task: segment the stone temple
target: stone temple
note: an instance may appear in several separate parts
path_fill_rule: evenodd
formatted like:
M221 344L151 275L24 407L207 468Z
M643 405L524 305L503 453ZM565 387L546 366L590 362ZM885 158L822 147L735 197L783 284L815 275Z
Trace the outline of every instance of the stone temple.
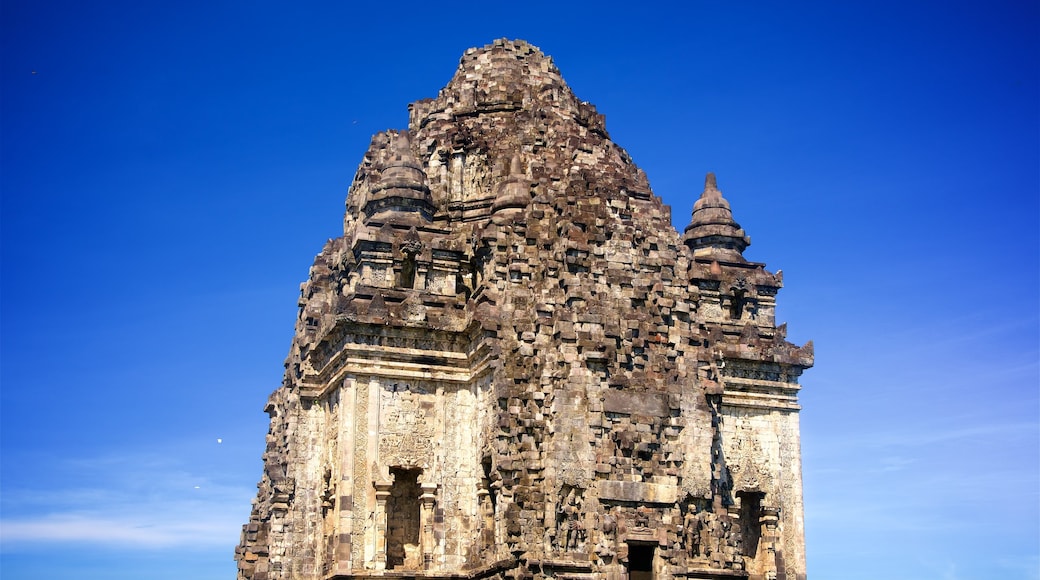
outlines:
M683 234L673 229L669 208L652 193L646 176L606 132L604 117L574 95L551 60L527 42L502 40L465 53L454 76L437 97L412 103L408 128L374 135L347 195L343 236L326 243L300 290L299 314L282 385L268 399L270 424L259 491L235 554L240 579L452 578L541 579L806 578L797 379L813 362L813 347L791 345L773 315L782 276L742 257L749 242L710 173Z

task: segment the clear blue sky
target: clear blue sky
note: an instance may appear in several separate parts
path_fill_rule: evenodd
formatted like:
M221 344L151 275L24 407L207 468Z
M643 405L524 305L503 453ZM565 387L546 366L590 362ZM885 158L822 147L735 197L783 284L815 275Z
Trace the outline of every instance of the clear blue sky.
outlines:
M710 170L754 242L745 255L786 273L779 313L795 343L814 338L818 365L804 376L802 425L809 573L813 580L1038 579L1038 480L1038 284L1040 280L1040 17L1036 1L937 1L606 3L393 3L183 2L6 0L0 8L2 187L2 365L0 369L0 575L6 580L70 577L82 579L225 579L234 577L232 553L261 473L266 397L279 383L295 317L298 286L325 240L339 235L346 190L373 132L406 126L408 102L434 95L450 78L464 49L504 37L526 39L551 54L578 96L599 106L612 138L629 151L682 228Z

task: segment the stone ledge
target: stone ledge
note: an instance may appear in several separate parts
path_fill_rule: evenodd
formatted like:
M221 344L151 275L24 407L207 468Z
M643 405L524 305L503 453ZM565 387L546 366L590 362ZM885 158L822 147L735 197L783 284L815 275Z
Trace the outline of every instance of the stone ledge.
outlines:
M514 559L504 559L476 568L458 572L454 572L434 570L359 570L347 572L336 572L330 575L326 576L326 580L338 580L379 578L404 580L413 579L436 580L478 580L516 567L518 562Z
M599 500L651 503L672 504L678 500L678 487L674 485L639 482L629 482L609 480L598 481Z

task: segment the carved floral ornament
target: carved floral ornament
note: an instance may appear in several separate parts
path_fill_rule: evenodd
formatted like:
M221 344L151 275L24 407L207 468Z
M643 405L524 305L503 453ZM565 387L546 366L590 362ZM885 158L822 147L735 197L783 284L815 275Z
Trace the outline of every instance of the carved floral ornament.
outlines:
M733 446L734 455L727 463L731 473L735 489L742 491L764 492L773 488L772 479L768 467L769 462L765 455L759 442L747 425L743 425L738 429Z
M422 252L424 248L424 244L418 239L410 239L401 244L401 250L405 255L414 257Z

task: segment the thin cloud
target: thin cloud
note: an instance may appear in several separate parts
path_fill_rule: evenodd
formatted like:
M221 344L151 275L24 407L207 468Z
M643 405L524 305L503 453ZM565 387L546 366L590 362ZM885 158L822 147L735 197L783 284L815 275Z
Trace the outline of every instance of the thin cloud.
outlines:
M901 346L900 351L912 355L924 352L946 352L955 347L990 342L995 337L1026 331L1032 334L1037 325L1037 316L1005 318L993 311L977 310L934 324L913 324L900 318L899 326L887 333L890 342ZM1035 348L1035 344L1029 343L1026 348Z
M181 464L159 454L147 455L137 454L65 461L59 470L75 471L79 477L64 477L57 480L86 482L83 486L42 489L4 489L3 517L0 521L0 550L7 551L57 543L70 543L128 548L155 549L174 547L230 547L236 542L253 490L221 483L218 479L186 470Z
M982 424L978 418L970 417L946 419L947 425L916 425L913 429L897 430L890 430L883 432L856 432L850 436L842 437L838 434L827 441L813 443L819 450L840 449L844 454L850 446L867 449L925 447L966 440L977 440L1000 441L1025 437L1034 438L1040 430L1040 424L1034 421L1007 422L994 424Z
M889 433L876 438L872 442L872 446L879 447L914 447L927 446L969 439L1002 440L1019 437L1037 435L1039 425L1035 422L1015 422L1010 423L983 425L967 425L944 429L910 431L901 433Z
M164 512L161 517L155 517L126 515L111 517L95 513L59 513L21 519L0 519L0 545L6 550L27 545L58 542L108 545L126 548L133 547L153 549L180 546L201 546L228 545L230 537L228 531L235 526L235 518L219 513L205 513L210 509L221 509L214 505L186 511L174 509Z

